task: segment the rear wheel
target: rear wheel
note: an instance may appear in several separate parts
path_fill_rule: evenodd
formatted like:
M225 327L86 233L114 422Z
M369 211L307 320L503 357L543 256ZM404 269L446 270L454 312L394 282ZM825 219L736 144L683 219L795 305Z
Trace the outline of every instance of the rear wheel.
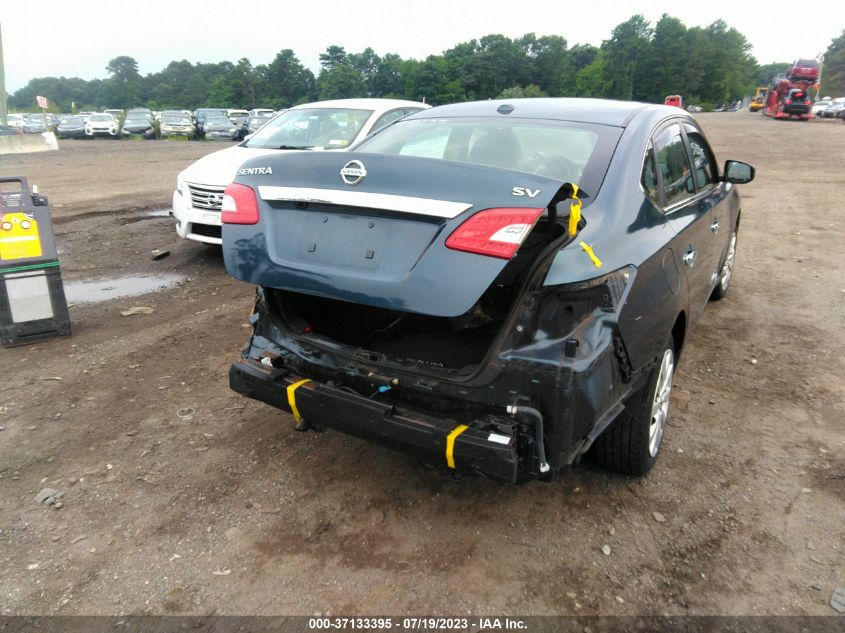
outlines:
M735 229L731 235L728 250L726 254L724 263L720 271L719 280L711 295L711 300L719 300L725 297L729 289L733 268L735 263L735 259L737 239L737 232Z
M671 339L655 364L645 385L629 397L621 414L595 442L591 450L596 460L601 466L624 474L642 476L649 472L655 463L661 447L667 421L675 366L675 349Z

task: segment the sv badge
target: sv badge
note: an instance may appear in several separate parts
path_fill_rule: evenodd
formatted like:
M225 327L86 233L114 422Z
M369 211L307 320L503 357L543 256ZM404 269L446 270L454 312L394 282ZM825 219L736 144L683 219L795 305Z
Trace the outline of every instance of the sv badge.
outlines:
M540 194L540 190L533 190L529 188L523 187L512 187L512 195L520 197L528 196L529 198L533 198Z

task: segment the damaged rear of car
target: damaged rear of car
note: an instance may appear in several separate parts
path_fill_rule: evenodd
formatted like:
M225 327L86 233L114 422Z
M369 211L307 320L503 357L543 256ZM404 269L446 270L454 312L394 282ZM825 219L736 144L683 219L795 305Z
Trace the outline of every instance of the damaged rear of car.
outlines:
M549 103L520 105L524 111L511 117L512 105L491 102L436 108L404 120L369 138L349 153L262 157L245 163L223 201L223 250L228 273L258 287L250 340L230 372L230 384L237 392L292 412L300 430L328 427L444 462L450 468L512 483L548 476L578 459L636 398L654 403L661 379L671 390L671 369L661 346L671 332L682 294L667 302L667 316L645 334L661 342L632 359L624 341L626 306L647 248L636 254L620 244L606 255L593 250L604 232L610 245L629 219L610 210L626 193L614 185L609 207L592 214L626 125L639 108L604 102L581 120L548 116ZM602 463L639 475L652 466L663 430L645 425L633 456L608 448Z

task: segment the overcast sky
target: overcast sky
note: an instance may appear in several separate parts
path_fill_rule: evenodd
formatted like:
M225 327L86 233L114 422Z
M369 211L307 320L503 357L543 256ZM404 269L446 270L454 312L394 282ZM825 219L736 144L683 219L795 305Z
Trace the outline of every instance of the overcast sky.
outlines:
M665 12L682 20L686 26L705 26L720 18L744 34L753 46L752 52L761 64L819 55L845 28L845 1L812 3L779 8L777 3L742 0L701 0L694 3L658 0L642 0L638 2L539 0L418 0L414 2L382 2L374 0L204 0L185 2L150 0L62 0L19 1L3 0L0 9L7 89L10 94L36 76L77 76L85 79L104 78L107 61L121 54L137 59L141 74L158 71L172 60L214 62L248 57L255 65L270 62L279 50L291 47L304 65L318 72L320 54L329 44L344 46L348 52L358 52L370 45L378 54L393 52L405 58L420 58L440 53L458 43L495 32L514 38L529 32L562 35L570 44L587 43L599 46L617 24L640 12L653 23Z

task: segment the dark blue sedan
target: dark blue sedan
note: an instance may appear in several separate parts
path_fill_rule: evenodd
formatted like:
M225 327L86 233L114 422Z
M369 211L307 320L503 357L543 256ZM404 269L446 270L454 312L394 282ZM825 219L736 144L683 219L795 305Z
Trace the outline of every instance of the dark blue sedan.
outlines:
M449 468L510 482L549 477L590 451L602 465L623 473L643 476L655 463L666 427L674 372L689 331L710 299L722 299L730 287L741 214L737 185L754 179L752 166L729 160L721 170L701 129L690 115L675 107L584 99L523 99L457 104L424 110L389 125L347 152L306 152L258 157L244 164L225 194L222 213L224 258L230 275L257 286L252 335L229 377L234 390L293 413L297 430L332 428L437 460Z

